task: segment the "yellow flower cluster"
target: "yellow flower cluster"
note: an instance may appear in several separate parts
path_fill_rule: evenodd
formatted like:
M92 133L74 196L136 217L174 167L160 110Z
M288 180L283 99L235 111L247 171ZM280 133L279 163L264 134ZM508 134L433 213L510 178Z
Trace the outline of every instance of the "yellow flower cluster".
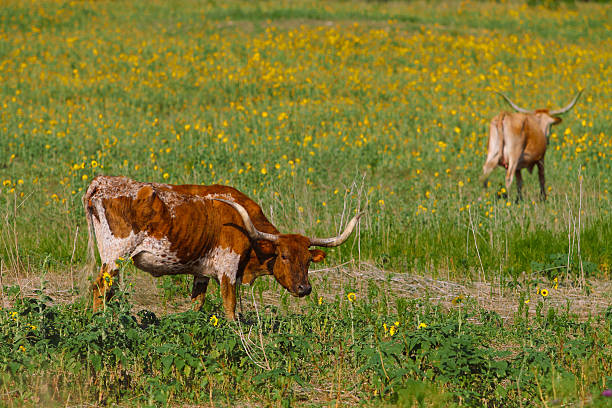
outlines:
M433 219L458 212L475 214L483 220L492 220L530 204L515 205L509 199L497 206L493 192L483 193L475 181L484 160L489 120L506 107L492 90L506 91L518 104L530 107L562 107L579 87L588 90L562 124L553 127L547 159L547 174L573 175L579 170L598 182L592 198L601 202L602 213L610 208L610 170L612 147L610 98L612 91L612 50L606 37L595 37L590 42L565 40L537 33L533 11L515 3L475 7L475 16L488 19L497 12L521 30L521 34L493 28L449 30L432 22L421 26L394 21L298 25L272 21L255 30L246 23L225 31L207 12L219 5L207 4L196 18L161 27L129 19L143 11L135 4L126 5L122 15L133 24L119 24L106 2L73 3L67 8L56 2L43 0L21 9L27 22L43 20L53 29L13 22L0 35L7 52L0 56L0 80L3 84L0 108L0 198L32 195L55 213L76 214L69 224L82 220L80 196L96 174L120 174L143 180L176 183L232 184L257 199L294 194L297 186L304 186L325 213L332 214L355 170L369 175L363 199L369 203L371 214L393 214L401 218ZM582 21L579 11L538 13L538 18L555 27L567 27ZM401 2L380 12L434 15L418 2ZM315 223L332 223L332 215L319 219L299 200L295 200L295 216ZM590 18L607 24L607 8L595 5L588 10ZM349 10L348 2L333 2L329 12ZM541 222L561 226L553 212ZM86 24L72 24L84 15L97 16ZM364 13L381 11L367 3L360 3ZM562 182L550 182L553 195ZM305 7L319 7L318 3L304 1ZM494 172L492 187L502 178ZM6 7L17 7L19 2L10 0ZM269 1L259 7L274 7Z
M392 325L388 326L387 325L386 323L383 323L383 327L385 335L387 335L391 337L396 333L400 325L400 323L399 321L395 321Z

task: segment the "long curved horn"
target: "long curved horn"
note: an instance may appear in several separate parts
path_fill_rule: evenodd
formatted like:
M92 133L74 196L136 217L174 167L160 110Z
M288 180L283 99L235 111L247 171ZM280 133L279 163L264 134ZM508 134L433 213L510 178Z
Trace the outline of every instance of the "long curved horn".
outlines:
M558 110L554 110L549 112L550 115L559 115L565 113L571 109L572 109L575 104L583 92L585 90L583 89L579 91L578 91L573 100L567 106L563 108Z
M524 113L530 113L533 111L525 109L518 106L514 103L504 94L500 92L496 91L495 92L504 98L516 111Z
M350 221L342 234L336 237L328 238L310 238L310 246L330 247L334 247L340 245L346 241L353 231L355 226L360 218L366 213L364 212L360 212L350 220Z
M275 242L279 239L279 235L262 232L256 229L248 213L245 208L241 205L235 202L219 198L213 198L211 199L223 202L233 207L239 214L243 218L244 226L250 238L254 240L266 240Z

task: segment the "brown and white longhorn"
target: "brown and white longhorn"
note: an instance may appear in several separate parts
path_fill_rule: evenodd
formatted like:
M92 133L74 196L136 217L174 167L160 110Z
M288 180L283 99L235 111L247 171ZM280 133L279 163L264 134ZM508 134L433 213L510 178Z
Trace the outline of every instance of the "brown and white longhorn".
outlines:
M138 182L124 177L99 176L93 180L83 198L90 239L90 255L95 260L92 232L94 234L103 266L92 286L94 310L105 300L110 298L112 291L108 281L118 273L117 260L121 257L131 257L136 267L155 276L189 274L194 276L192 298L202 306L209 279L216 279L220 285L226 317L235 320L236 288L240 283L250 283L260 275L271 275L294 296L307 296L312 290L308 277L308 267L311 262L320 262L327 256L321 249L309 249L314 246L331 247L340 245L347 240L363 213L359 213L351 219L343 233L333 238L311 238L297 234L281 234L266 218L259 205L238 190L227 186L174 185Z
M500 166L506 168L505 186L508 193L515 175L517 180L517 200L522 199L521 192L523 181L520 169L527 168L531 174L534 166L538 166L538 171L540 186L540 192L542 200L546 199L544 164L544 157L549 139L550 127L563 121L558 115L565 113L574 107L583 90L580 90L569 104L563 108L558 110L540 109L530 110L519 107L505 95L498 92L510 105L517 112L503 112L493 118L490 124L490 130L488 142L488 153L483 169L483 175L481 179L486 189L488 177L495 167Z

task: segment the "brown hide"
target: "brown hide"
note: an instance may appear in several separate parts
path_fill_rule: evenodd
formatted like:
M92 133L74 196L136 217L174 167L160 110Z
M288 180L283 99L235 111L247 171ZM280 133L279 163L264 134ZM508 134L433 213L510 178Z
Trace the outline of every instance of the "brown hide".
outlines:
M310 244L310 239L304 236L295 234L280 234L278 230L265 216L260 206L247 196L234 188L222 185L169 185L171 189L205 198L217 197L228 198L244 207L247 211L256 228L263 232L281 235L277 243L263 240L255 242L250 253L249 260L243 272L242 282L246 284L252 283L258 277L264 275L273 275L279 283L295 296L302 296L310 293L310 286L307 273L310 262L321 262L325 257L325 252L317 249L309 250Z
M222 185L168 185L164 184L158 186L163 186L177 192L190 194L205 198L210 198L214 196L227 197L243 206L247 211L257 229L266 233L280 234L276 228L265 216L259 205L243 193L233 187Z
M187 263L206 253L216 246L228 246L233 245L240 241L240 234L236 228L227 228L222 231L222 225L238 224L240 220L234 212L219 203L209 200L195 200L187 195L174 194L172 207L169 207L158 194L163 189L141 183L135 186L135 197L123 195L115 195L107 190L98 189L96 195L100 197L111 233L117 238L125 238L132 234L144 233L149 237L168 240L170 244L169 250L174 253L181 263Z

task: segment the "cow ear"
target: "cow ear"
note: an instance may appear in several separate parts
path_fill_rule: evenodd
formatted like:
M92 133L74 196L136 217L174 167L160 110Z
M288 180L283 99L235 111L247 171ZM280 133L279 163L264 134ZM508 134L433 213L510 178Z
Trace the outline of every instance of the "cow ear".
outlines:
M257 240L257 245L263 254L269 255L273 255L274 254L276 249L276 245L273 242L265 240Z
M312 249L314 250L310 250L310 251L312 258L312 262L318 263L319 262L323 261L326 256L326 254L324 251L317 249Z
M562 119L560 117L556 116L553 117L555 121L554 120L553 124L557 124L562 122Z

